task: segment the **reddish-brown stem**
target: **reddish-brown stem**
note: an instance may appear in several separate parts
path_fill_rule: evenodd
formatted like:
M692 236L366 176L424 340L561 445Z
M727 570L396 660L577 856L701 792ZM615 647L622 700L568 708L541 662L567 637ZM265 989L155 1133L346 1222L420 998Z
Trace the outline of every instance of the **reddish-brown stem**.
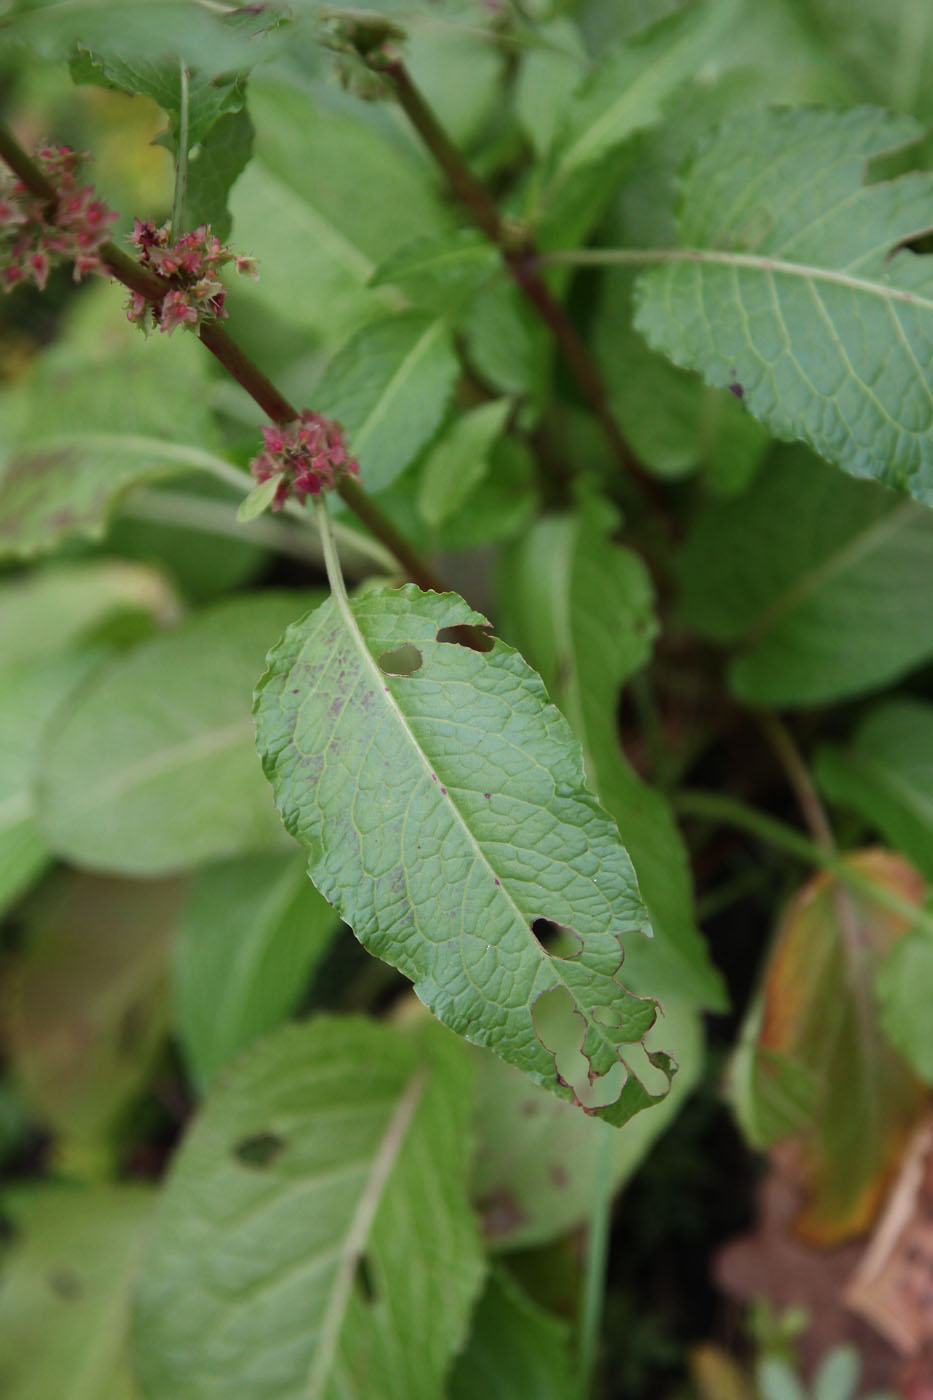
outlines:
M470 213L475 223L499 248L510 275L550 329L566 363L598 421L617 463L639 483L656 516L663 516L657 483L642 467L624 437L610 409L605 383L588 349L560 303L554 297L540 274L537 248L529 235L512 232L483 183L475 176L414 83L402 59L375 51L366 58L373 68L389 78L400 106L458 197Z
M201 325L197 334L205 346L272 420L284 423L296 420L298 412L224 328L215 323ZM338 488L341 497L352 511L389 550L412 580L424 589L445 591L446 586L441 578L405 539L358 482L347 478ZM171 285L143 266L115 243L108 241L99 249L101 259L115 278L130 289L152 300L161 299ZM52 205L57 197L56 189L9 131L0 126L0 157L32 193Z

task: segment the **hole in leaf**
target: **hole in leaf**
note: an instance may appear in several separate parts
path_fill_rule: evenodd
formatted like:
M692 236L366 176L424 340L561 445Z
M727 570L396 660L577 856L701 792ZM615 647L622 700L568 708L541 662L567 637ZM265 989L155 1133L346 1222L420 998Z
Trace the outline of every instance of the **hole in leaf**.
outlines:
M462 624L457 626L446 626L439 629L436 635L436 641L440 643L459 645L471 650L485 653L491 651L494 645L494 639L485 631L479 627Z
M49 1274L47 1281L50 1289L58 1297L64 1300L73 1301L79 1298L83 1291L79 1277L75 1272L69 1269L59 1269Z
M375 1281L373 1268L367 1255L363 1254L358 1259L354 1277L354 1285L359 1296L366 1303L372 1305L378 1301L378 1291Z
M409 676L414 674L422 667L423 659L421 652L413 644L405 643L397 648L383 652L378 659L378 665L384 674L395 676Z
M264 1168L269 1166L279 1157L285 1146L285 1140L273 1132L263 1132L243 1139L235 1145L233 1151L236 1158L245 1165L253 1167Z
M584 1019L576 1009L572 994L564 987L557 987L538 996L533 1008L533 1022L536 1034L543 1045L553 1054L558 1077L569 1086L579 1104L589 1110L611 1105L619 1098L628 1076L626 1066L618 1059L604 1075L594 1075L589 1061L582 1051L585 1028Z
M901 251L908 251L921 256L933 253L933 230L928 229L912 236L897 244L890 254L889 258Z
M531 925L532 932L544 951L551 957L570 959L580 956L583 946L581 937L571 928L545 918L536 918Z

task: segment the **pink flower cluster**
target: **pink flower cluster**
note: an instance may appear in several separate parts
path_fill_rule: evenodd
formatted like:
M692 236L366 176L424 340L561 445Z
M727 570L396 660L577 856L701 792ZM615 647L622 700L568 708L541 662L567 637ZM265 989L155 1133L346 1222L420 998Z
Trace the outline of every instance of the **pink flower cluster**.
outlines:
M157 229L153 223L136 219L131 239L139 252L141 262L172 285L159 302L132 291L127 307L127 318L148 330L155 324L170 335L178 325L196 326L225 316L226 291L218 276L220 268L232 262L238 272L258 277L254 259L232 254L205 224L173 241L169 223Z
M279 482L272 505L272 510L280 510L290 496L294 496L301 504L310 496L333 487L344 477L358 475L358 463L350 458L343 444L343 431L339 424L309 410L304 410L297 420L285 426L263 427L265 447L251 462L250 470L260 483L278 476Z
M79 185L77 169L85 157L66 146L43 145L36 152L37 163L58 192L53 209L48 202L33 194L19 179L0 191L0 280L6 292L24 282L32 282L41 290L45 288L52 266L64 261L74 261L74 279L79 282L87 273L104 270L99 251L108 238L110 226L119 216L96 197L93 187Z

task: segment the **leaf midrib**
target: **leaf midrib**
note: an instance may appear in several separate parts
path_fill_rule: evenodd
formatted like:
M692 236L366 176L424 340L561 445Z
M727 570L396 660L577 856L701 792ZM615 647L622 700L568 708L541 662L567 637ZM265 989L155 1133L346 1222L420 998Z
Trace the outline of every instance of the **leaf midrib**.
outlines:
M307 1400L318 1400L328 1380L351 1292L357 1264L362 1255L386 1187L428 1083L429 1071L420 1067L412 1075L400 1097L378 1146L369 1175L348 1226L340 1253L340 1261L309 1372L306 1392Z
M252 721L237 721L219 729L200 733L177 744L159 750L116 774L86 792L84 804L69 808L68 816L69 822L107 802L124 797L128 792L189 763L214 754L225 748L236 748L242 739L249 740L253 734Z
M620 1046L608 1036L603 1028L580 1007L578 998L561 975L555 959L550 959L535 937L529 922L518 907L505 881L499 880L485 852L470 828L452 795L448 784L447 799L459 825L475 852L477 858L496 882L497 890L511 907L516 921L527 933L527 940L532 952L537 955L540 965L548 964L556 984L565 988L588 1026L594 1029L615 1057L621 1060ZM385 685L385 679L370 651L348 599L335 589L332 596L345 625L363 660L364 666L375 683L377 694L385 696L389 708L395 715L429 778L433 780L435 769L424 752L390 688Z

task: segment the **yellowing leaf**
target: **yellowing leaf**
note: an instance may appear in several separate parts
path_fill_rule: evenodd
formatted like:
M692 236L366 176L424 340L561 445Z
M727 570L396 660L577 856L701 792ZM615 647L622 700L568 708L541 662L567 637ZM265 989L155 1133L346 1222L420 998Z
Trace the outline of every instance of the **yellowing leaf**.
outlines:
M792 1139L807 1190L805 1206L797 1222L798 1232L811 1244L830 1245L861 1232L871 1223L890 1173L915 1122L927 1102L925 1090L891 1046L882 1029L874 988L876 973L886 953L908 930L908 921L865 894L843 887L835 876L821 872L800 891L781 924L735 1067L733 1094L744 1128L763 1145ZM902 856L877 848L850 854L845 861L861 875L919 906L923 901L926 882Z

